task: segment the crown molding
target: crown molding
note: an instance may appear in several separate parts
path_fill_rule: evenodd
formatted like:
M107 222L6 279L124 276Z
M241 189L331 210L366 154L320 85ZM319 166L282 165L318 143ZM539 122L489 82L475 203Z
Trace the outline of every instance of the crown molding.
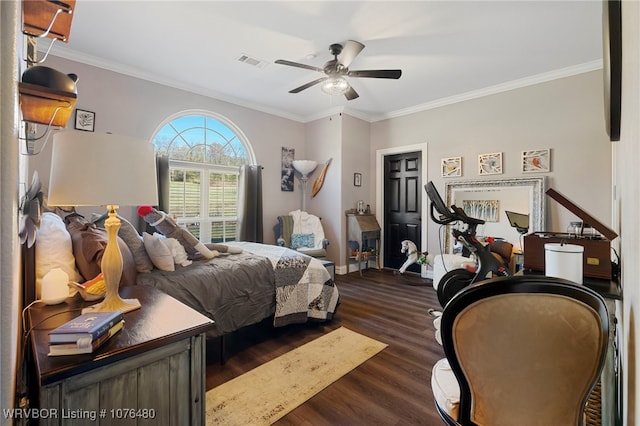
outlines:
M342 107L336 107L320 113L307 116L296 115L259 104L251 103L208 89L187 84L146 72L136 68L126 66L91 55L83 54L59 45L54 45L51 54L66 59L89 65L163 85L213 98L218 100L294 121L305 123L324 118L343 112L368 122L375 122L404 116L496 94L550 81L602 69L603 65L602 60L597 60L519 79L441 99L384 114L370 114ZM44 44L38 46L39 50L46 50L48 46Z
M372 122L395 118L445 106L513 90L530 86L554 80L573 76L604 68L602 60L596 60L585 63L531 76L472 91L422 104L373 117Z

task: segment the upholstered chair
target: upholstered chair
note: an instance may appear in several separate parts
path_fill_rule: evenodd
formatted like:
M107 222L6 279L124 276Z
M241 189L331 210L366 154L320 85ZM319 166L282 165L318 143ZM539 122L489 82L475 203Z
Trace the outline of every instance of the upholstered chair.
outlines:
M300 210L296 210L287 215L278 216L278 222L274 227L274 231L277 245L293 249L313 257L320 258L326 257L329 240L325 238L324 230L319 217Z
M442 313L440 327L441 338L446 357L433 366L431 382L437 409L445 423L449 425L546 425L583 425L588 397L597 383L603 366L608 342L609 318L604 300L592 290L563 279L540 276L514 276L490 279L465 288L448 302Z

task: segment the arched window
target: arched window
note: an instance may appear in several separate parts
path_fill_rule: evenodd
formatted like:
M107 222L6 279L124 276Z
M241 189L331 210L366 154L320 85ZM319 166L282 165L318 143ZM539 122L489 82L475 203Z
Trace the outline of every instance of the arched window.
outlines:
M224 117L206 111L186 111L169 118L160 126L154 135L153 140L157 153L167 155L169 159L169 168L170 182L168 206L162 207L177 218L177 222L185 226L198 238L204 242L222 242L235 240L238 221L238 185L239 167L243 165L255 164L255 156L251 147L243 133L232 123Z

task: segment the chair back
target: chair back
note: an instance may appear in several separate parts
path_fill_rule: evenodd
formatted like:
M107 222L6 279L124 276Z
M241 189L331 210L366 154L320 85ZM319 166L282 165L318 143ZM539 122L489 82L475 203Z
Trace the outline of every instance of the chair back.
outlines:
M609 318L604 300L595 292L585 287L562 279L540 276L514 276L490 279L467 288L454 297L445 307L441 321L441 332L445 353L460 386L460 402L457 423L465 425L582 425L584 420L584 410L588 397L598 380L603 366L608 342Z

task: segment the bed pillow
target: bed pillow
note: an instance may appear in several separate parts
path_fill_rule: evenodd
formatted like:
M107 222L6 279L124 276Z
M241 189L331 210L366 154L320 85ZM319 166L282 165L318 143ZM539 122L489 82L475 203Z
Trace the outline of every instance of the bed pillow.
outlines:
M43 277L51 270L57 268L61 269L68 274L70 280L78 282L83 280L75 265L75 260L72 247L71 237L65 226L64 222L61 217L52 212L43 212L41 219L41 223L36 233L35 260L36 282L36 298L40 297L41 282Z
M170 272L175 270L174 258L169 248L158 238L153 236L145 232L143 234L143 243L148 255L155 266L157 268L164 271Z
M121 226L118 232L118 236L122 239L129 248L131 252L138 272L150 272L154 266L145 249L143 241L141 236L132 224L126 219L118 215L121 222ZM107 217L106 214L93 219L93 223L100 228L104 228L104 223Z
M308 234L291 234L291 249L306 248L314 248L314 236L313 232Z
M76 265L81 275L87 280L94 279L101 271L101 263L103 254L107 244L108 238L107 231L86 220L83 216L74 213L65 218L66 227L71 237L74 256ZM131 252L128 247L120 237L116 237L123 259L123 270L120 285L133 285L136 283L137 271Z

